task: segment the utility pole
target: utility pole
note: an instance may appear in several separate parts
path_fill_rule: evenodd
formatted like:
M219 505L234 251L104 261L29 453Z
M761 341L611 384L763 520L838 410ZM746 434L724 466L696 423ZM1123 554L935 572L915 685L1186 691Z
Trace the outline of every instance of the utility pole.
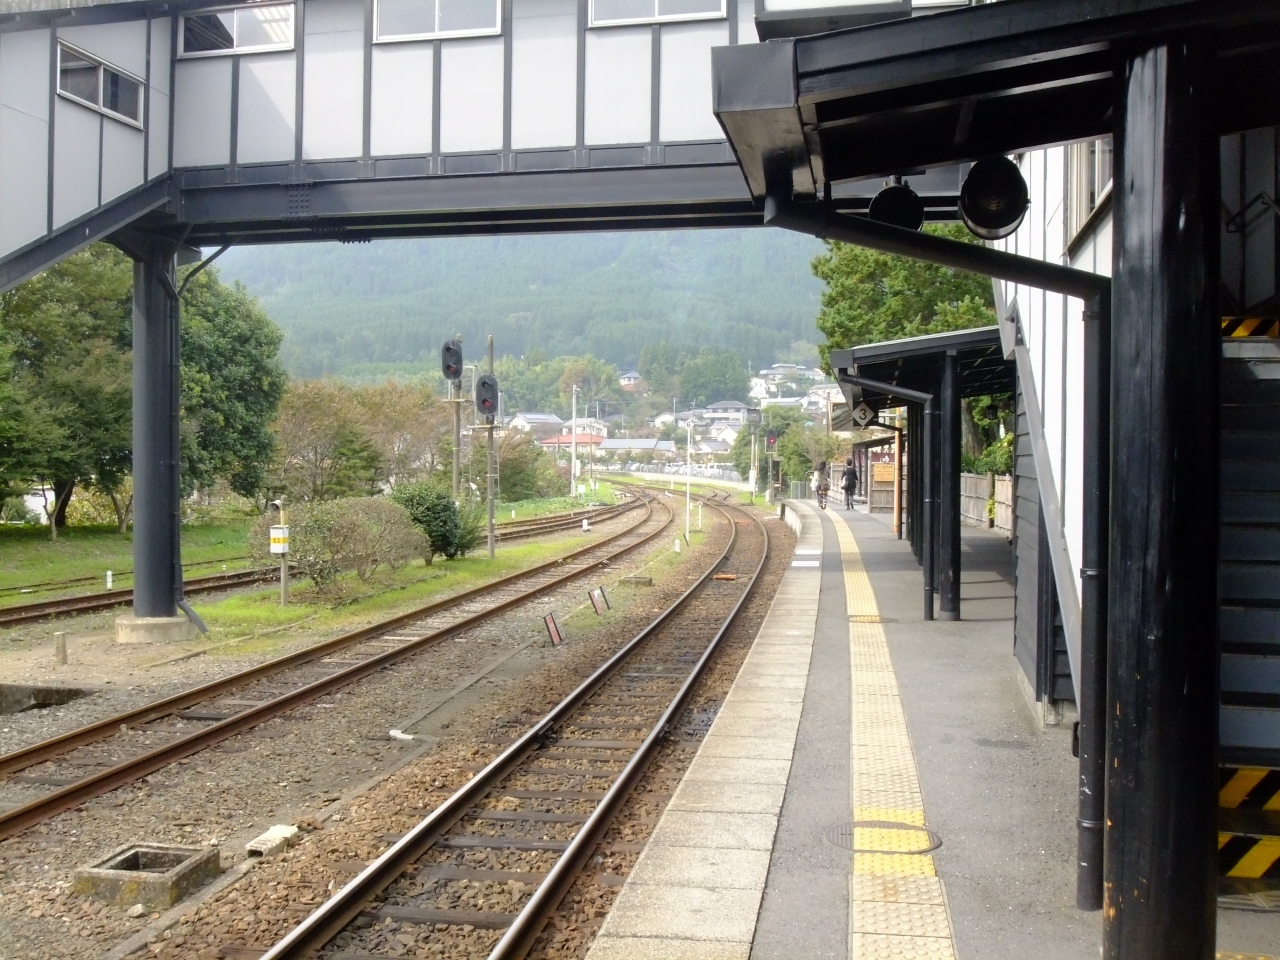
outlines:
M455 501L459 499L460 491L461 405L462 399L460 379L450 379L450 395L453 402L453 446L452 495ZM463 338L459 333L455 338L460 346Z
M754 505L754 498L758 484L758 453L757 449L758 433L758 429L752 424L752 443L749 474L750 498L750 502Z
M693 417L691 413L687 420L686 473L686 510L685 539L688 543L690 528L690 514L691 510L690 501L692 450L692 439Z
M576 497L577 457L577 445L576 441L577 433L576 413L577 409L578 385L574 384L572 388L571 444L570 497Z
M495 461L494 438L494 418L492 414L487 417L487 450L488 458L487 480L488 554L490 559L495 558L495 539L494 516L495 511L494 496ZM493 335L488 335L488 372L491 378L494 372L494 352Z

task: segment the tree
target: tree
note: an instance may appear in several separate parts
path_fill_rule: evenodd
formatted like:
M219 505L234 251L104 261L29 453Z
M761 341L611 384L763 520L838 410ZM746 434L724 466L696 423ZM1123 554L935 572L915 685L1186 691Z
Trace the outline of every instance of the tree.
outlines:
M210 487L217 479L226 479L234 491L246 497L255 498L264 481L274 444L270 428L286 388L286 376L277 356L283 335L254 298L240 283L230 286L221 282L211 266L190 282L183 296L181 341L183 430L182 439L183 491Z
M0 297L0 335L11 365L8 387L14 411L22 410L35 437L10 447L8 472L39 480L54 490L50 529L52 539L65 523L66 509L77 483L95 483L111 489L128 473L131 459L131 264L120 252L104 244L94 244Z
M805 423L793 424L778 440L777 451L782 460L784 472L787 476L797 479L807 476L822 461L830 462L839 449L839 441L827 432L823 426Z
M826 242L827 251L812 260L813 273L826 284L816 324L827 340L818 347L824 367L830 372L830 350L857 345L994 324L993 292L989 278L839 242ZM960 225L932 225L925 230L958 241L979 242Z
M452 415L446 404L440 401L426 382L390 382L356 387L353 396L359 429L380 458L380 468L388 488L394 490L400 485L433 474L441 465L445 442L451 441Z
M591 356L570 359L565 367L558 384L561 397L566 401L570 401L572 389L575 384L579 389L579 399L589 405L598 399L606 399L616 396L618 384L618 371L614 366ZM585 416L584 405L579 406L579 416Z
M355 392L351 386L337 381L316 380L292 382L281 403L274 429L276 440L276 458L270 485L295 500L320 501L357 494L375 493L382 458L360 429Z
M680 392L688 407L726 400L746 401L749 390L749 377L741 360L736 353L714 351L704 347L698 355L685 363L679 375Z

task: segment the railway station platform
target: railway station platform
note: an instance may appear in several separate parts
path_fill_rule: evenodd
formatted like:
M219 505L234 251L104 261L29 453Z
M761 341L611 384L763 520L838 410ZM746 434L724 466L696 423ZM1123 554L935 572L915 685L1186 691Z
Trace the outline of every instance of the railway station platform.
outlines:
M834 957L937 960L1094 960L1099 955L1100 915L1075 909L1076 763L1070 752L1071 716L1058 726L1042 727L1025 697L1013 651L1013 552L1001 534L965 529L962 552L962 620L923 621L919 566L880 515L789 501L786 508L799 535L795 555L736 683L591 947L588 960L784 960ZM1280 954L1280 914L1219 910L1218 943L1221 958L1269 958Z

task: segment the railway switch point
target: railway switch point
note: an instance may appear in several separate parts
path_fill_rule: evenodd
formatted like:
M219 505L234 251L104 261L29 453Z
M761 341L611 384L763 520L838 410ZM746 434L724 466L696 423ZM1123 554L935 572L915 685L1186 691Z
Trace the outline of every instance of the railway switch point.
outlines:
M195 625L184 615L167 617L147 617L119 616L115 622L115 642L119 644L158 643L168 643L184 641L195 637L197 633Z

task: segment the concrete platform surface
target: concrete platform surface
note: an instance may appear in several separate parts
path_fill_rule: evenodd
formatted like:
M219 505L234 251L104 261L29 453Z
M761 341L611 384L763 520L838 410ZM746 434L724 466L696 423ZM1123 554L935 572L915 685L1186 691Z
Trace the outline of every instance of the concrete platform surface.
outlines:
M1024 695L1025 682L1013 654L1013 551L1000 534L965 528L962 555L962 620L923 621L920 567L883 516L788 500L789 522L800 529L796 555L732 690L590 950L588 960L781 960L830 957L943 960L1095 960L1100 954L1101 916L1074 909L1076 764L1070 753L1070 716L1059 726L1044 727ZM1219 910L1220 960L1275 960L1280 954L1280 914Z

